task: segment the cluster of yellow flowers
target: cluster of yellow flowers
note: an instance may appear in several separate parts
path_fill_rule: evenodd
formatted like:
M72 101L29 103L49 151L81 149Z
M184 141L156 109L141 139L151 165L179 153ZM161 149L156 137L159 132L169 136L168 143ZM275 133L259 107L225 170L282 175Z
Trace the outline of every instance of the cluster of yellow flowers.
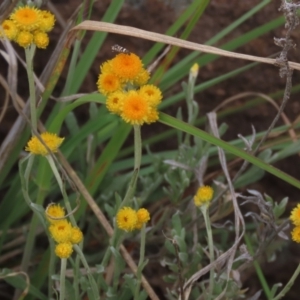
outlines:
M146 224L150 219L150 215L147 209L143 208L140 209L136 211L130 207L122 207L118 212L116 216L116 220L118 228L119 228L126 231L132 231L136 229L139 230L142 228L143 224Z
M142 125L145 123L149 124L158 121L158 114L157 107L162 99L162 95L160 89L153 85L147 83L150 77L149 72L144 68L141 60L137 55L127 52L129 53L119 53L112 59L103 63L100 68L101 72L98 79L97 84L99 92L106 96L107 96L106 105L107 108L110 112L121 116L124 121L133 125Z
M35 8L36 7L26 6L21 6L15 9L8 19L4 20L2 24L2 28L0 31L0 37L6 37L10 40L14 41L20 46L26 48L33 44L35 44L39 48L45 49L49 43L49 38L47 32L51 31L55 23L55 18L53 14L48 11Z
M48 151L44 145L37 137L38 136L32 136L30 140L28 142L26 148L25 146L25 151L27 151L35 155L40 155L45 156L49 154ZM63 141L65 139L59 137L55 134L47 132L45 132L40 135L41 138L47 146L53 153L57 152L59 147Z
M291 233L292 237L292 240L298 243L300 243L300 204L298 204L292 211L290 217L290 219L295 226Z
M52 237L57 244L55 249L55 253L58 257L63 258L68 258L72 254L73 250L73 244L77 244L81 242L83 238L83 235L81 231L78 227L73 227L70 222L65 219L57 219L65 217L65 212L63 208L59 205L54 204L50 204L46 210L46 215L48 220L50 224L49 231Z
M210 186L201 186L198 190L195 196L194 197L194 202L195 206L201 206L205 204L207 204L212 200L214 191L213 190Z

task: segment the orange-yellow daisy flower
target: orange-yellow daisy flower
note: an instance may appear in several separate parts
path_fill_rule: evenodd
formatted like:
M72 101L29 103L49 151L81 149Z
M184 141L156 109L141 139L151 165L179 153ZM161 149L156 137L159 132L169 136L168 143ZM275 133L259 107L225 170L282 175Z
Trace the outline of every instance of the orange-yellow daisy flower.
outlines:
M203 186L199 188L195 196L194 197L194 202L196 206L200 206L206 203L209 203L213 197L213 189L209 186Z
M116 216L116 220L118 228L119 228L126 231L133 231L138 221L138 219L137 214L135 210L129 207L122 207L118 212Z
M104 62L100 67L100 70L102 74L107 73L113 73L112 70L112 68L110 64L110 61L108 61Z
M65 139L59 137L55 134L47 132L45 132L41 134L41 138L47 146L53 153L57 152L59 147L63 141ZM29 141L26 146L25 151L27 151L33 154L37 155L41 155L45 156L48 155L48 151L46 148L35 135Z
M131 90L124 99L123 101L123 105L122 109L121 116L124 121L133 125L141 125L148 120L147 118L151 108L148 101L147 101L145 97L141 96L137 91Z
M60 243L56 245L55 250L55 254L60 258L69 258L71 255L73 251L73 248L71 243L67 242L65 243Z
M77 244L81 242L83 238L83 234L81 230L77 227L72 227L71 234L71 238L70 240L72 244Z
M46 209L46 216L47 218L50 223L54 223L60 220L55 220L55 218L61 218L65 216L65 211L63 207L62 207L58 204L56 204L52 203L48 205Z
M148 124L156 122L159 118L159 113L156 108L151 107L146 117L145 123L146 122Z
M10 15L10 19L14 22L19 29L25 31L32 31L38 29L41 23L40 14L40 10L36 8L28 6L20 6Z
M35 31L33 37L33 42L36 44L37 48L44 49L48 46L49 42L49 38L48 34L42 31Z
M48 32L52 30L54 26L55 22L55 18L53 14L50 12L46 10L42 10L41 12L40 10L40 23L39 30L46 32Z
M141 72L136 76L134 80L134 84L135 84L139 86L145 85L148 82L150 78L150 74L146 69L142 68Z
M142 208L138 210L137 213L138 220L135 228L137 229L141 229L143 225L143 224L147 223L150 219L150 214L148 210L144 208Z
M24 48L26 48L30 46L32 44L33 40L33 36L31 32L27 31L20 31L17 35L15 39L16 43L20 46Z
M300 226L300 204L298 204L292 211L290 217L290 219L295 226Z
M300 243L300 226L297 226L292 230L291 234L292 236L292 240L298 243Z
M9 20L5 20L2 24L2 30L0 30L0 37L6 36L9 40L12 40L17 36L18 30L16 26L13 21Z
M104 95L108 95L108 94L116 91L121 89L123 85L123 84L119 77L112 73L101 73L99 77L97 83L99 92L103 94Z
M127 54L123 53L119 53L116 57L111 60L111 66L114 73L119 77L125 80L134 80L137 75L141 72L142 68L143 67L142 62L138 56L132 53Z
M106 101L106 106L109 111L116 114L120 114L121 112L123 101L127 94L122 91L116 91L116 92L109 94Z
M162 95L160 89L153 85L143 85L140 89L139 91L141 95L143 95L149 101L151 106L156 106L160 103L162 99Z
M61 220L59 220L49 226L49 232L50 232L53 239L58 243L60 243L71 242L72 228L71 224L65 219Z

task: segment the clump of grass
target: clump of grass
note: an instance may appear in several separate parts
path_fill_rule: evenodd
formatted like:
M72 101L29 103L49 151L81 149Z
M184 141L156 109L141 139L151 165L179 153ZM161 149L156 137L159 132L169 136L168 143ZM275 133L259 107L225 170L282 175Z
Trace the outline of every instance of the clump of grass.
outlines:
M4 48L2 55L8 60L8 78L0 81L6 91L4 111L10 97L20 116L1 147L0 181L5 193L0 206L2 278L15 288L14 298L39 299L102 299L161 299L152 278L159 278L165 299L259 299L263 290L267 299L280 299L288 292L300 270L300 264L283 289L279 290L280 284L269 285L258 260L263 254L270 260L287 241L288 220L282 216L289 201L287 197L277 202L265 193L248 188L249 184L260 180L266 171L300 189L299 181L270 164L300 151L295 129L283 113L292 92L292 72L300 69L300 64L288 61L288 53L293 47L291 33L298 24L297 10L300 4L282 1L281 9L285 18L286 36L274 40L282 49L277 59L246 55L230 51L262 34L284 24L284 18L276 19L218 48L211 46L271 2L265 0L223 30L205 45L185 41L205 10L210 1L192 2L164 35L129 27L113 24L122 6L123 1L112 1L101 22L84 20L84 9L78 9L77 24L67 29L40 78L35 75L34 64L35 55L50 44L47 34L54 26L54 15L29 2L14 9L7 7L0 32ZM219 106L204 118L194 95L217 83L238 75L259 62L279 66L279 75L286 78L285 89L274 96L283 97L279 107L270 96L257 93L243 94L235 97L259 96L250 102L256 106L263 97L279 110L266 132L257 133L254 127L252 136L246 137L239 134L239 140L226 142L221 138L227 129L225 123L219 126L217 121ZM143 59L120 44L113 46L113 58L101 64L98 80L94 87L99 91L83 95L77 93L105 39L108 32L143 38L156 42ZM214 60L219 56L248 60L251 64L197 85L197 77L203 66ZM30 100L26 104L17 91L17 57L13 49L12 41L24 48ZM250 265L254 266L263 289L250 296L240 277ZM166 130L146 140L142 135L142 127L157 122L166 125ZM68 67L68 74L62 96L55 99L52 94L64 67ZM164 142L168 136L177 141L177 147L171 151L152 152L152 146ZM290 219L295 226L292 232L292 239L299 243L299 204L291 213ZM88 105L89 120L83 126L79 121L74 110L84 104ZM175 118L162 110L183 99L186 113L179 109ZM14 255L12 249L16 245L20 255L17 272L14 264L6 264L5 256ZM194 51L179 62L172 65L180 46ZM44 121L41 116L50 98L57 101ZM81 49L86 29L95 32L85 49ZM268 139L273 132L285 134L286 139L278 139L270 145ZM182 84L182 92L165 98L178 83ZM231 107L218 114L238 116L238 112ZM284 119L286 126L275 127L280 115ZM85 6L90 13L93 8L93 1L85 1ZM231 164L241 162L233 177ZM46 251L40 251L39 240L48 245ZM255 210L244 213L244 205L251 205ZM151 267L159 265L164 271L151 271ZM184 29L180 38L173 37L180 29ZM163 47L162 42L170 45L158 56ZM124 147L126 138L132 146ZM205 130L196 127L205 123ZM215 174L210 171L210 167L217 169ZM230 99L224 103L231 103L236 99ZM18 163L18 172L13 168Z

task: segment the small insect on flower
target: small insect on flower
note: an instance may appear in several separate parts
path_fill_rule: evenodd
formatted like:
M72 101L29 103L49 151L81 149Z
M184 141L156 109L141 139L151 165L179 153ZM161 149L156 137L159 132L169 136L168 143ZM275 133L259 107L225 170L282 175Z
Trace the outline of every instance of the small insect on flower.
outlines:
M113 47L112 45L112 51L115 52L121 53L130 54L130 51L129 51L125 48L117 44L116 43Z

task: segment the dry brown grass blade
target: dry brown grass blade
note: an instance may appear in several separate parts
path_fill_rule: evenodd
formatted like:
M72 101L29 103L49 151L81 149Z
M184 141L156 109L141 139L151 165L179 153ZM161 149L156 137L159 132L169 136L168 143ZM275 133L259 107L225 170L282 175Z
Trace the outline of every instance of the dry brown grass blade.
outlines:
M88 30L95 31L108 32L117 34L126 35L149 40L166 44L170 44L176 46L192 50L224 56L234 58L247 60L255 62L267 63L268 64L277 65L276 59L260 57L238 53L224 50L214 47L195 43L161 34L132 27L120 25L97 21L85 21L71 29L70 42L73 36L78 30ZM289 66L293 69L300 70L300 64L293 62L289 62Z
M0 124L4 117L8 107L9 99L9 92L8 85L7 85L5 80L1 74L0 76L0 84L4 87L5 91L4 102L2 106L0 108Z
M18 0L2 0L2 2L0 6L0 24L5 20L12 11L17 4Z

